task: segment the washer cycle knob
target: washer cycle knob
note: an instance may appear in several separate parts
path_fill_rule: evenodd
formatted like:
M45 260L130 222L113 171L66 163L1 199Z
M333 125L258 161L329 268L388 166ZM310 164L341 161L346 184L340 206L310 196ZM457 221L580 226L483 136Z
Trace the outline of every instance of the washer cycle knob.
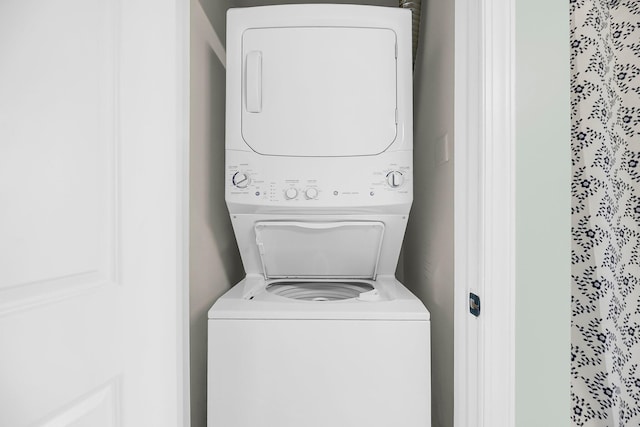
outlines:
M390 171L386 176L386 180L388 185L393 188L397 188L401 186L404 182L404 177L401 171Z
M289 188L285 190L285 198L289 200L294 199L297 197L298 193L297 189L293 188Z
M315 188L307 188L305 191L305 197L310 200L313 199L317 198L318 194L318 190Z
M242 189L247 188L250 183L250 179L248 175L242 172L237 172L233 175L232 180L232 182L235 187Z

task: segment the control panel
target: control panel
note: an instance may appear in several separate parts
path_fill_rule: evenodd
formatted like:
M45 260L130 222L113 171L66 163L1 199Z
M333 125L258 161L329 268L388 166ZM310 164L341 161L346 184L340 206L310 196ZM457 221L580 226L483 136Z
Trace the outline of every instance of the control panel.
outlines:
M273 156L260 156L260 161L248 161L247 153L227 153L227 168L226 172L227 200L239 203L290 206L343 206L393 204L410 202L412 198L412 173L410 153L398 153L378 159L372 157L352 158L281 158Z

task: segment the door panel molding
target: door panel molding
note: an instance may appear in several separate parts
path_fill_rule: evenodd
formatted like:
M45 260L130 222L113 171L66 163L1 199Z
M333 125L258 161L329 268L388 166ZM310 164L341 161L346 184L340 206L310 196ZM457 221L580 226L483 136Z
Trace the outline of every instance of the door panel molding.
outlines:
M96 291L100 288L107 286L114 286L118 284L112 281L106 281L103 275L96 271L80 273L60 278L54 278L37 282L24 284L0 290L0 317L16 313L20 311L30 309L49 304L53 304L68 298L78 297L83 294Z
M122 425L121 415L119 403L121 400L121 377L116 377L105 385L82 396L56 413L35 424L40 427L62 427L74 425L82 425L98 427L118 427Z
M90 292L96 288L121 283L118 276L121 238L119 229L120 201L118 173L119 167L118 90L118 45L120 24L118 13L120 0L93 1L95 22L90 23L95 39L89 41L96 46L95 63L92 69L95 86L91 88L95 95L96 103L87 107L79 105L78 109L93 108L91 114L96 117L96 127L92 141L83 140L83 144L91 147L87 153L68 153L74 156L86 155L81 160L89 162L93 159L95 163L90 172L95 180L91 185L96 202L86 213L95 212L95 236L90 241L95 254L95 259L90 268L77 270L59 271L55 275L14 283L6 278L0 280L0 316L56 302L66 298L76 297L85 292ZM43 139L48 136L54 141L66 138L66 128L60 128L60 135L40 135ZM60 251L70 250L69 255L89 248L67 248L61 242ZM15 133L27 138L39 135L27 129ZM38 246L38 235L28 236L32 238L31 246ZM36 200L31 203L35 209L43 204ZM27 265L16 265L16 269L29 269ZM18 161L27 157L18 155ZM68 1L69 5L75 5L75 1ZM17 192L22 190L15 184ZM10 197L18 195L12 192ZM52 87L51 92L58 90Z

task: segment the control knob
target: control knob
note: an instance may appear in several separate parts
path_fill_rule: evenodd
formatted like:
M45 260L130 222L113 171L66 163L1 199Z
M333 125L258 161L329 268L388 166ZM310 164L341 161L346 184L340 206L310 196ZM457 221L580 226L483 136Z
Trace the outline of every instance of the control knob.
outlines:
M313 199L317 198L318 194L318 190L315 188L307 188L305 191L305 197L310 200Z
M289 188L285 190L285 198L289 200L294 199L297 197L298 193L297 189L293 188Z
M248 175L242 172L237 172L233 175L232 180L232 182L235 187L242 189L247 188L250 183L250 179Z
M404 182L404 177L401 171L390 171L386 176L387 183L390 187L395 188L397 188L401 186Z

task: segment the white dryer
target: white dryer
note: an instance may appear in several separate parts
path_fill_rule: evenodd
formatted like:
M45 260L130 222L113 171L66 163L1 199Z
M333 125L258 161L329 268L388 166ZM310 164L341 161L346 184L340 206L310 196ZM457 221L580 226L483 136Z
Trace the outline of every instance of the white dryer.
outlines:
M411 12L402 9L347 5L286 5L228 10L227 28L226 199L247 277L220 298L208 313L208 427L390 427L428 427L430 423L430 316L424 305L394 277L412 199L412 121Z

